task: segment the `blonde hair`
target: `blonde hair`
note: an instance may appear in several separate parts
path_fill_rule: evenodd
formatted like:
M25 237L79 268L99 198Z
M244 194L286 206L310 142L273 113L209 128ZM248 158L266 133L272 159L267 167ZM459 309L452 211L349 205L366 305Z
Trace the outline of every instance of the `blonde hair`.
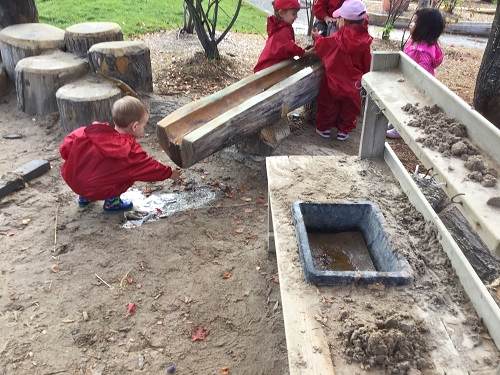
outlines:
M112 116L115 126L122 128L125 128L132 123L141 120L144 115L149 113L147 108L145 104L140 100L134 97L130 96L126 96L114 102L112 109Z

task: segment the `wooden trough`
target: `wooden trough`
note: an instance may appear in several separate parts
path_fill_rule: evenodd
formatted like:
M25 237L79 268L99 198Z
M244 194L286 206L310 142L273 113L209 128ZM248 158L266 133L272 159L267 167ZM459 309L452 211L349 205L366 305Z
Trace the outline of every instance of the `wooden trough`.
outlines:
M190 166L221 149L232 145L265 127L273 124L293 110L314 99L318 94L324 71L322 62L318 61L287 60L248 77L218 92L187 105L173 112L157 124L157 133L160 144L173 162L184 169Z

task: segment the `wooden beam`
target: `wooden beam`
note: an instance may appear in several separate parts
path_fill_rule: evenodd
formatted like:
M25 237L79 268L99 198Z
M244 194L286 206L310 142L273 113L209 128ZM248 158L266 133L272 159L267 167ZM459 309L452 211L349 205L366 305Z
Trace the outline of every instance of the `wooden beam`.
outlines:
M159 122L157 126L157 133L160 144L172 161L181 167L186 168L219 150L229 146L286 116L292 110L301 106L318 95L324 70L322 62L288 60L252 75L214 94L180 108Z

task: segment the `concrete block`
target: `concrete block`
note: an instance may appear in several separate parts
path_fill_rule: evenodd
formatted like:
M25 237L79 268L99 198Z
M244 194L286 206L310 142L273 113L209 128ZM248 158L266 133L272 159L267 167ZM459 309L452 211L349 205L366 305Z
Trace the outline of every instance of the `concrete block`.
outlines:
M388 286L405 285L410 284L413 280L413 272L408 262L392 250L382 225L383 217L378 207L371 201L349 202L332 204L297 201L292 205L292 214L301 261L306 280L312 284L321 285L334 285L357 284L364 285L378 283ZM361 232L363 236L370 257L376 270L362 269L353 271L319 270L314 266L313 256L309 245L308 232L315 233Z
M14 173L20 175L25 182L27 182L33 179L42 175L51 169L49 161L45 160L33 160L25 164L15 170Z
M0 199L6 196L11 193L19 190L24 188L25 183L23 179L20 177L15 178L15 179L7 181L0 181Z

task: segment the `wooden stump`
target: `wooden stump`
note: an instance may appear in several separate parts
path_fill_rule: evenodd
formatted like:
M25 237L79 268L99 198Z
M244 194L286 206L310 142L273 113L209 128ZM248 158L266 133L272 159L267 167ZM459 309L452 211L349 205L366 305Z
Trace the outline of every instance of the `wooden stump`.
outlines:
M15 67L19 61L27 57L39 55L45 51L64 48L64 31L56 27L50 25L38 23L28 23L9 26L0 31L0 51L9 77L13 82L15 78Z
M67 28L64 37L66 48L68 52L77 53L86 53L92 45L104 42L115 41L123 41L123 36L121 28L118 24L110 22L86 22L73 25Z
M273 125L263 128L258 132L251 135L238 144L238 149L245 152L253 155L266 156L270 156L281 140L285 138L291 134L290 128L287 117L284 117L279 120Z
M0 63L0 98L7 95L9 93L10 83L9 78L8 80L7 72L3 63L1 61Z
M89 57L90 65L92 70L101 72L107 76L121 80L131 87L134 91L151 92L153 91L151 62L150 57L150 50L144 43L136 41L117 41L115 42L106 42L93 45L89 50Z
M79 80L65 85L58 90L56 94L57 102L63 129L69 133L79 127L88 125L95 121L112 123L111 110L113 103L121 97L121 92L119 88L107 82L94 78L88 78Z
M52 112L56 112L58 108L55 94L60 87L79 78L88 73L89 69L87 60L77 57L73 54L56 51L55 52L38 56L28 57L18 62L15 71L15 80L18 106L24 112L31 114L48 114Z

